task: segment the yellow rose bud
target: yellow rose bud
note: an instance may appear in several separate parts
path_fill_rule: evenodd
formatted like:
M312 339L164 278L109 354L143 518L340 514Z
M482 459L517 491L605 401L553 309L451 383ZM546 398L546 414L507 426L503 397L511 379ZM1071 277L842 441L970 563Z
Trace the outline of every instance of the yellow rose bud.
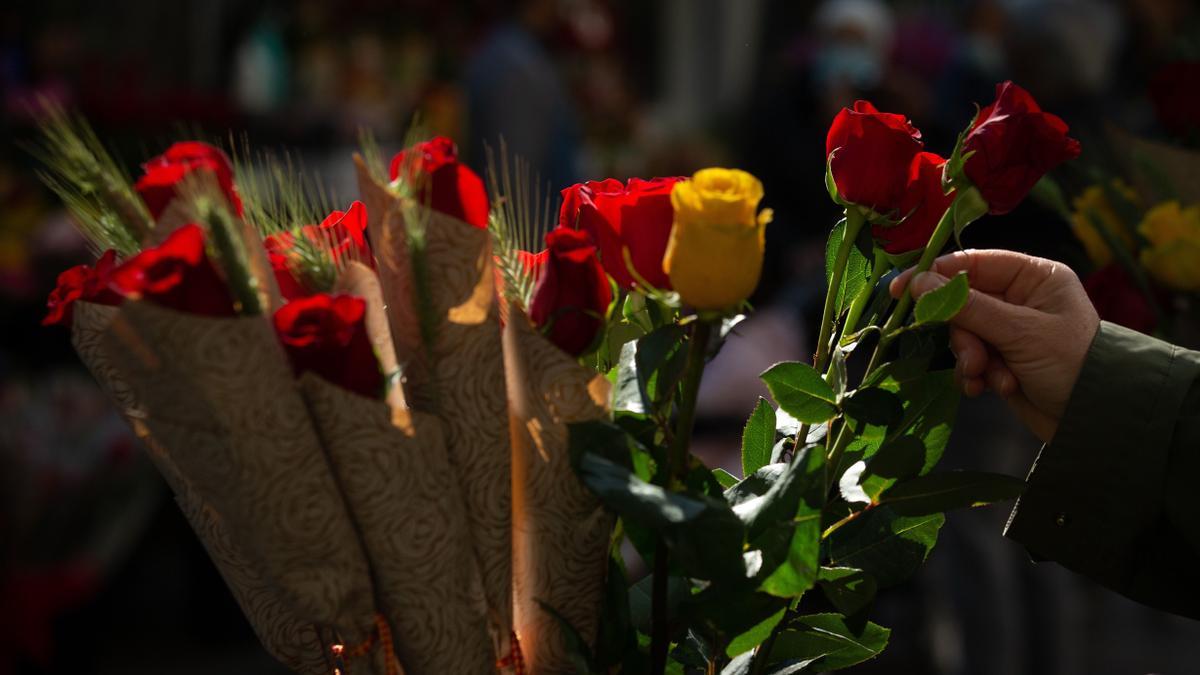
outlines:
M757 285L762 269L765 227L772 217L769 209L758 214L758 205L763 195L762 183L749 173L734 169L710 168L699 171L689 180L676 183L670 197L676 214L664 260L664 270L683 301L699 310L725 310L734 308L748 297Z
M1132 250L1134 246L1133 234L1131 230L1132 223L1128 224L1123 222L1110 202L1103 186L1096 185L1088 188L1073 201L1075 211L1072 215L1072 228L1077 238L1081 241L1090 260L1098 267L1104 267L1112 261L1113 254L1106 239L1096 228L1097 221L1128 250ZM1134 191L1124 183L1118 180L1113 182L1112 188L1133 204L1138 204L1140 200Z
M1200 205L1182 209L1178 202L1171 201L1159 205L1148 211L1138 229L1150 244L1141 254L1141 262L1155 279L1164 285L1175 290L1188 291L1200 290Z

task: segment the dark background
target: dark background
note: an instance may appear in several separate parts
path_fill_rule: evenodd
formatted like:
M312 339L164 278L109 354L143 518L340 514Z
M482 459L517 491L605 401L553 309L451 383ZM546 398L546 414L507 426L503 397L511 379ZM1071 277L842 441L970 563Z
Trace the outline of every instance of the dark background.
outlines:
M930 149L948 155L955 136L1000 80L1013 78L1069 123L1085 154L1055 175L1070 196L1115 165L1108 140L1113 129L1196 147L1195 89L1162 79L1164 65L1200 59L1197 6L1186 0L799 1L795 0L262 1L217 0L73 2L45 0L0 8L0 136L0 285L0 674L276 673L165 488L78 362L63 331L38 325L57 272L88 257L64 212L36 179L34 162L19 144L35 137L30 105L41 95L81 110L131 169L178 138L246 138L254 147L284 148L327 181L345 205L356 196L350 162L360 127L372 128L387 153L396 150L416 110L431 131L455 137L467 162L483 172L483 145L503 138L557 190L581 179L684 174L709 165L739 166L761 177L776 218L768 230L768 259L754 317L705 375L698 445L710 462L735 468L740 426L761 389L753 375L777 360L807 358L821 298L824 237L838 216L823 187L824 134L836 110L861 96L914 119ZM1000 537L1006 507L953 515L937 549L917 580L882 594L876 620L896 631L885 656L855 672L1007 674L1191 673L1199 651L1200 625L1133 605L1049 565L1033 566L1019 546ZM965 403L946 464L1025 473L1037 446L994 399ZM1067 261L1086 274L1086 259L1063 219L1031 202L1005 217L987 219L967 232L965 244L1011 248Z

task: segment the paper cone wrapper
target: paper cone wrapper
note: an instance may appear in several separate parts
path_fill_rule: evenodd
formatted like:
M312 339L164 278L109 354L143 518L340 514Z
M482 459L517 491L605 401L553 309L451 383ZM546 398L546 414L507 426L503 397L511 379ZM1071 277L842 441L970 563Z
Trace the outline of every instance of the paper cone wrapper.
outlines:
M128 302L116 313L108 330L98 340L115 374L137 405L137 429L168 454L177 473L215 512L236 548L280 593L290 612L302 622L332 629L347 645L360 644L374 631L375 602L365 555L290 369L269 323L260 317L223 319L191 316L140 302Z
M395 415L385 403L364 398L308 373L301 378L301 387L352 514L363 535L381 607L393 626L396 651L408 675L436 675L444 673L488 673L494 669L495 658L479 572L469 538L469 530L460 488L446 457L441 422L431 415L398 411Z
M590 645L594 645L603 602L609 544L614 522L591 492L578 479L569 461L567 424L608 417L609 383L602 375L582 366L536 332L523 311L511 307L504 332L504 349L511 417L514 583L514 620L529 673L539 674L574 672L557 621L539 605L539 601L554 608L573 625Z
M332 667L322 640L314 624L298 619L285 600L282 591L262 575L230 536L216 511L202 500L176 467L169 452L150 434L143 423L145 412L109 355L104 342L119 308L77 302L74 308L72 336L76 350L97 381L144 442L149 455L172 491L183 513L200 539L264 647L274 657L293 671L305 675L328 675Z
M400 202L366 173L360 163L360 186L368 212L371 235L393 334L403 367L406 355L415 354L416 372L406 370L405 394L413 409L434 413L443 422L449 459L460 480L471 530L471 539L482 573L498 654L507 654L512 622L512 570L510 450L503 354L489 233L459 220L421 207L412 207L423 219L427 302L432 323L430 344L420 343L421 335L411 336L412 325L404 325L418 317L411 253L399 245L406 242L406 223ZM418 346L410 350L409 346L414 338Z

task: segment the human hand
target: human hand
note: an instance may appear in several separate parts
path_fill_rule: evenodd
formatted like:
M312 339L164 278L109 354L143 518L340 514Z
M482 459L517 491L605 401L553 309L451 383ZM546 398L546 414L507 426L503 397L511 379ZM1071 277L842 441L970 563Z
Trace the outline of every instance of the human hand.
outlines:
M1004 250L966 250L938 257L930 271L914 276L911 268L891 281L890 293L899 298L911 278L914 299L946 283L949 277L965 270L971 287L967 303L950 322L951 349L957 358L956 379L967 396L977 396L988 388L1004 398L1033 433L1048 443L1053 437L1100 321L1077 276L1062 263Z

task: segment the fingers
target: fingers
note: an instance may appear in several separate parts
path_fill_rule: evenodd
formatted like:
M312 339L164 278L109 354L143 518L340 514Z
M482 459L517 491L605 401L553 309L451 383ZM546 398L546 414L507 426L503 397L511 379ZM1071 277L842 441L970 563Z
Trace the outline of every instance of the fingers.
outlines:
M1021 328L1028 319L1030 310L1004 301L973 288L969 292L967 302L958 313L950 320L951 324L967 331L983 341L998 348L1002 351L1018 342L1021 338ZM911 282L913 297L918 297L947 283L949 279L936 272L928 272L917 275Z
M1056 265L1050 261L1007 250L977 250L971 249L947 254L936 259L930 270L949 278L960 272L966 272L972 288L988 293L1008 297L1011 290L1033 287L1052 272ZM889 290L894 297L899 297L912 277L914 270L910 268L899 275L890 283Z
M950 330L950 347L957 360L957 369L964 378L976 378L981 376L984 372L988 362L988 355L986 346L975 334L953 325Z

